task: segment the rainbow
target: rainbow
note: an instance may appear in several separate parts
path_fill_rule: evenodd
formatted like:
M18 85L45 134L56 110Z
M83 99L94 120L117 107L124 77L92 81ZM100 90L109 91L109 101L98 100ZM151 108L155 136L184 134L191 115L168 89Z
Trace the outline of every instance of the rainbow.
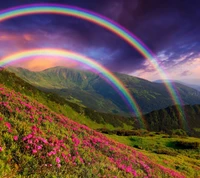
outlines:
M0 67L2 67L13 62L20 60L25 60L32 57L39 56L52 56L61 57L65 59L68 59L73 60L86 65L98 72L100 76L104 78L122 97L126 103L127 103L131 110L131 112L132 112L136 113L134 114L139 117L139 122L140 126L144 128L145 124L145 121L142 116L142 113L134 98L131 95L120 80L112 73L107 69L95 61L89 58L73 52L66 50L47 48L43 49L35 49L19 52L3 58L0 61Z
M0 11L0 22L16 17L27 15L38 14L55 14L71 16L83 19L96 24L112 32L121 38L125 41L135 49L145 58L146 58L159 74L162 79L166 79L168 78L166 74L159 65L158 59L156 57L146 45L139 39L129 31L113 21L96 13L83 9L71 6L62 5L56 4L32 4L30 5L20 6ZM174 104L177 105L177 109L180 115L181 119L182 125L186 126L186 121L184 111L182 108L180 99L178 96L178 91L176 91L175 87L170 83L165 83L166 88L168 91L172 99Z

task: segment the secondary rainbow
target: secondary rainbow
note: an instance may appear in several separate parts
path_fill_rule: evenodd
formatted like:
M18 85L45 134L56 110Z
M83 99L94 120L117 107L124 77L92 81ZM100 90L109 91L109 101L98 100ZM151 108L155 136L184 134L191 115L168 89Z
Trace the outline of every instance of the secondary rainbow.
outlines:
M157 71L162 79L166 79L168 78L166 74L163 70L159 65L158 59L155 56L147 46L139 39L129 31L120 25L113 21L96 13L80 8L69 6L57 4L29 4L31 5L19 6L1 11L0 12L0 22L2 22L9 19L20 16L36 14L55 14L71 16L89 21L98 25L114 33L128 43L150 62L150 63ZM165 83L165 85L173 101L177 106L177 110L178 110L182 120L182 125L186 126L185 114L181 106L181 101L179 97L178 98L178 93L175 89L171 83Z
M98 72L100 76L104 78L122 97L126 102L130 108L132 113L133 111L139 118L139 122L141 127L145 127L145 122L142 116L142 113L134 98L131 95L120 80L112 73L107 69L95 61L90 58L81 55L77 53L66 50L47 48L43 49L35 49L19 52L16 53L5 57L0 60L0 67L2 67L13 62L15 62L21 60L26 60L36 56L52 56L61 57L65 59L68 59L73 60L86 65Z

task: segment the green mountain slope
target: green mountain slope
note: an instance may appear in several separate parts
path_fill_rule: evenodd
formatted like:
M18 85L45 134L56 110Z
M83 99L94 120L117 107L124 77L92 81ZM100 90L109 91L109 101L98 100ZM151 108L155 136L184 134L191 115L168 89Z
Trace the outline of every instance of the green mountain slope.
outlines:
M163 80L165 81L161 80L157 80L154 82L158 83L169 82L175 83L179 83L187 86L195 89L199 91L200 91L200 86L198 81L196 84L192 84L187 82L178 81L174 80L165 80L167 81Z
M182 151L178 158L173 155L176 151L163 150L164 144L164 138L159 138L163 143L157 153L135 149L132 144L136 141L143 147L148 150L148 145L152 147L148 140L153 138L149 135L143 143L139 142L137 137L126 138L113 135L110 137L124 143L129 141L128 146L119 143L85 126L73 121L65 116L69 115L75 120L81 123L83 118L91 127L94 122L88 119L90 117L85 113L89 110L74 103L67 102L63 99L53 94L42 92L6 70L0 70L0 154L0 177L95 177L116 177L120 178L127 177L168 177L170 178L175 177L179 178L195 176L199 177L198 168L199 163L198 158L198 148L199 140L192 138L188 138L190 145L196 146L195 149L190 151L193 155L190 159L189 156L183 156ZM169 161L173 159L180 161L186 161L181 166L177 166L177 161ZM93 119L95 115L105 119L101 113L93 112ZM106 114L115 122L114 116L110 114ZM167 151L170 156L166 155L158 155ZM71 109L77 109L78 113ZM157 136L153 141L158 140ZM119 120L119 115L115 117ZM183 143L188 144L188 141ZM89 117L84 116L85 114Z
M91 128L100 130L100 131L117 133L119 135L127 134L129 135L137 133L131 129L139 129L139 125L136 118L127 117L106 113L101 113L80 105L76 103L68 101L63 98L56 95L56 94L44 92L39 90L15 75L14 73L9 72L6 70L0 70L0 83L16 91L31 97L42 103L54 111L62 114L78 122L86 125ZM177 129L185 129L182 124L175 106L171 106L164 109L154 111L143 116L145 117L147 129L151 131L163 131L166 133L170 133ZM187 123L187 127L190 129L186 129L187 134L197 137L200 137L200 110L200 105L189 106L183 106L186 113Z
M58 113L60 113L78 122L86 125L90 127L95 129L98 128L107 128L111 129L122 128L129 129L133 127L133 122L134 124L133 117L132 119L122 116L110 114L100 113L88 108L82 106L73 102L68 101L65 99L55 94L47 92L41 91L15 75L15 74L3 69L4 70L0 70L0 83L5 85L7 87L21 93L31 97L50 108L52 110Z
M186 105L182 108L185 112L185 119L181 118L177 110L176 106L172 106L159 110L153 111L143 116L144 117L144 121L146 128L146 130L154 132L162 132L168 134L172 134L177 132L178 134L182 135L187 135L200 138L200 105ZM121 129L111 130L103 128L98 129L99 131L103 133L114 134L121 136L141 135L142 131L136 129L140 129L138 122L136 120L133 125L134 129L130 130L125 130Z
M180 117L175 106L171 106L167 108L156 111L154 111L145 115L145 119L147 123L148 127L148 130L153 131L163 131L167 133L172 133L174 129L175 130L178 129L182 129L186 131L188 134L193 136L200 137L200 105L186 105L182 108L184 109L186 118L184 120L181 118Z
M125 114L129 113L129 110L117 92L101 78L97 75L90 72L71 69L66 68L62 67L55 67L39 72L33 72L26 69L20 68L9 68L9 70L13 72L20 77L30 83L39 88L43 90L52 92L57 94L69 100L75 100L84 105L97 111L115 113ZM144 113L146 113L173 105L173 102L170 96L163 83L156 83L152 82L142 79L123 74L115 73L117 77L121 80L130 91L134 97ZM178 83L174 83L174 84L179 92L181 97L184 104L200 104L200 92L196 90L186 86Z
M119 143L108 138L102 134L95 131L83 125L77 123L60 114L53 112L45 106L31 98L9 89L1 84L0 87L0 170L0 177L75 177L117 177L121 178L125 177L129 178L134 177L143 177L147 176L167 177L171 178L174 177L181 178L186 176L182 173L156 163L142 153L131 147Z

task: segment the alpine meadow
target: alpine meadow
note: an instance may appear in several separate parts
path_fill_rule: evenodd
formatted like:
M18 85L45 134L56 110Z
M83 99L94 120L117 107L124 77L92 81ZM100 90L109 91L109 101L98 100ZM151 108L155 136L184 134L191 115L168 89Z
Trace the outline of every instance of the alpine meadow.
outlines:
M0 177L5 178L137 178L200 178L200 45L200 26L199 22L200 14L200 2L196 0L147 0L94 0L60 0L54 1L50 0L18 1L9 0L0 2Z

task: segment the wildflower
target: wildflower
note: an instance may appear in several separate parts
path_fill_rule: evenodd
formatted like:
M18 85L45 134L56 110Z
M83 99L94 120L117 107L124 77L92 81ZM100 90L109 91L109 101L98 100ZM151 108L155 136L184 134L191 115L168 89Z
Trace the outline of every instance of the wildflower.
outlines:
M5 126L10 130L11 128L11 124L9 122L5 122Z
M132 169L129 165L126 169L126 172L130 173L131 171L132 173Z
M13 136L13 138L16 142L18 140L18 136Z
M60 163L60 158L58 157L56 157L56 162L59 163Z
M31 147L29 146L24 146L28 149Z
M38 148L36 149L41 150L42 149L42 145L40 145L36 147Z
M34 142L32 140L28 140L28 143L31 144Z
M0 152L4 151L3 150L3 149L4 148L0 147Z
M33 149L32 152L33 154L37 153L37 150Z
M61 164L57 164L57 167L60 168L61 166Z

